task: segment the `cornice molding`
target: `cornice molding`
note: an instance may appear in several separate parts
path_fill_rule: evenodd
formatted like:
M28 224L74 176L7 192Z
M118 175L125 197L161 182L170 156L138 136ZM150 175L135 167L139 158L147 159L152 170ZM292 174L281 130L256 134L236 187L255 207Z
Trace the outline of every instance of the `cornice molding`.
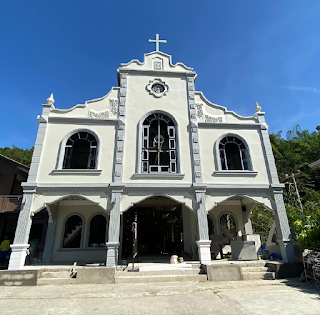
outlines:
M229 129L227 128L234 129L261 129L262 127L263 126L259 123L237 123L217 122L198 122L198 126L202 128L212 128L214 125L214 128L219 129L217 128L225 129Z
M64 116L59 117L53 116L55 117L49 117L48 122L51 123L69 124L69 123L73 124L98 125L114 125L118 123L118 119L114 118L113 120L112 118L106 119L98 118L78 117L62 117Z
M213 175L224 176L237 176L235 177L244 176L250 176L254 177L258 175L258 172L254 171L250 171L232 170L221 170L217 171L214 171Z
M134 179L158 179L179 180L183 179L185 176L185 174L171 173L136 173L132 175L133 180Z
M56 169L51 172L50 175L100 175L102 171L103 170L91 169Z

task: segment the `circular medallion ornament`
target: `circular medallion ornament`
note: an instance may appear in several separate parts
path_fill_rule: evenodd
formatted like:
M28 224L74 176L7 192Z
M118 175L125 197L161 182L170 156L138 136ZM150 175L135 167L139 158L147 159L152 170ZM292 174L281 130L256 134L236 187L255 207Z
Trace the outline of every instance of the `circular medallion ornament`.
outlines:
M162 80L157 78L158 79L150 80L148 85L146 87L147 91L149 91L149 93L155 97L159 98L167 94L169 90L169 88L167 84L163 81Z
M156 93L163 93L165 89L164 86L158 83L157 83L152 86L152 90Z

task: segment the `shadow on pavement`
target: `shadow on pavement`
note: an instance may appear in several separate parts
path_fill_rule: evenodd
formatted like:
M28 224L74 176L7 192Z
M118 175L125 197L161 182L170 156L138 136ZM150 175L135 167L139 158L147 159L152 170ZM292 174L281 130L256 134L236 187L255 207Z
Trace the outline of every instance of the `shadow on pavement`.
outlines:
M314 299L320 300L320 288L317 288L315 284L316 283L308 282L303 282L298 278L291 278L293 279L289 279L283 280L283 283L290 287L297 288L301 292L318 295L319 296Z

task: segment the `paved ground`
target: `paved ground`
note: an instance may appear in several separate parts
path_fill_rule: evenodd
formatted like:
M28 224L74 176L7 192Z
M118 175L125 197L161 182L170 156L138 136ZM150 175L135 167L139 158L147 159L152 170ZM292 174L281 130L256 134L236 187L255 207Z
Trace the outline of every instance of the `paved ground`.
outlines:
M320 315L320 291L311 285L302 284L298 280L284 281L274 280L264 281L253 281L190 283L123 284L119 285L76 285L54 286L20 287L0 287L0 314L38 315L81 314L127 315L148 314L148 315L165 314L173 315L182 314L204 315L209 314L230 315L235 314L242 315L275 314L284 315L289 314Z

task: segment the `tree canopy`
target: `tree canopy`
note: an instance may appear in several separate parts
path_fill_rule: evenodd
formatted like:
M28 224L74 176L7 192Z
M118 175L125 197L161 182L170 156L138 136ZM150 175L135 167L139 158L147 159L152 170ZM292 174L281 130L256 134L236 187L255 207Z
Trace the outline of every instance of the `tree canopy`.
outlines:
M11 147L13 148L8 147L0 148L0 154L1 154L9 158L27 166L30 166L33 152L34 148L33 147L30 149L22 149L15 146Z
M289 223L293 237L300 242L303 248L314 247L320 247L320 170L314 170L309 167L310 164L320 158L320 125L311 133L307 130L301 130L300 126L296 125L293 129L288 131L284 139L281 131L276 134L270 134L270 138L280 181L285 184L284 197ZM266 229L270 228L272 217L261 211L261 207L256 207L252 215L253 227L260 234L264 235ZM292 176L294 174L302 204L305 220L303 218Z

